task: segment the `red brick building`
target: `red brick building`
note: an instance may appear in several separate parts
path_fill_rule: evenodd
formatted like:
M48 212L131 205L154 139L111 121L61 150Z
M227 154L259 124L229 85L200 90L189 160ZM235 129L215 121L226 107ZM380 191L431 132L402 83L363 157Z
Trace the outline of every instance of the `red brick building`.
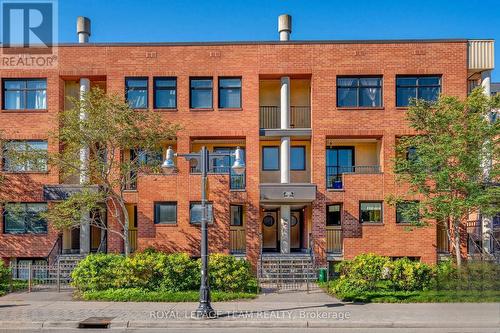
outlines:
M58 129L57 113L66 107L65 95L78 96L83 78L111 93L123 96L142 112L157 112L166 120L183 125L175 142L169 143L177 153L195 152L205 145L211 151L231 151L238 146L244 149L246 168L244 176L226 175L219 165L209 177L208 197L212 204L213 224L209 227L210 251L244 254L255 263L261 252L306 253L312 244L318 264L352 258L359 253L372 252L393 257L414 257L429 263L437 262L439 252L448 251L443 233L434 226L408 231L403 218L397 216L396 209L384 201L389 194L404 190L395 181L391 166L397 137L412 134L404 118L409 97L435 99L439 93L465 98L471 86L484 79L492 68L493 41L464 40L318 41L302 41L127 44L66 44L58 46L58 67L49 69L1 69L2 95L0 129L6 139L27 141L41 149L58 150L58 143L49 140L49 133ZM45 208L48 189L72 187L68 184L61 187L58 172L55 168L10 167L4 157L3 170L7 182L0 189L4 213L0 221L0 257L7 259L46 259L61 252L67 253L103 250L118 252L123 250L122 240L111 234L101 239L101 231L92 229L84 238L77 229L60 233L36 219L36 212ZM140 250L151 247L167 251L187 251L196 256L199 252L200 229L196 224L200 198L200 175L185 160L177 159L178 172L169 174L141 174L127 193L133 248ZM25 217L20 221L9 221L8 208L12 203L24 203Z

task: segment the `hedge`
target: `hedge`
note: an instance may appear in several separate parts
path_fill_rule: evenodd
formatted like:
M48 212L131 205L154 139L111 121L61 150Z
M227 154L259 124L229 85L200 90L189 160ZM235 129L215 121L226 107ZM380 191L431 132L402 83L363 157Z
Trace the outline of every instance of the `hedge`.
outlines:
M453 292L457 292L467 299L475 299L468 296L470 291L485 291L490 299L498 298L500 287L500 265L486 262L469 262L459 268L453 262L448 261L432 266L416 261L412 261L407 258L392 260L390 258L373 254L362 254L351 260L346 260L339 264L339 278L328 283L328 291L344 300L360 300L364 299L401 301L408 300L423 301L438 297L445 299L453 299ZM444 291L442 294L436 291Z
M80 292L93 291L101 291L111 289L138 289L148 291L155 291L160 290L173 292L197 290L199 288L201 261L190 258L186 253L167 254L151 250L147 250L128 257L115 254L96 254L90 255L80 262L72 274L73 284ZM216 291L231 292L257 292L257 281L252 272L249 262L243 259L238 259L233 256L221 254L212 254L209 259L210 279L211 288Z

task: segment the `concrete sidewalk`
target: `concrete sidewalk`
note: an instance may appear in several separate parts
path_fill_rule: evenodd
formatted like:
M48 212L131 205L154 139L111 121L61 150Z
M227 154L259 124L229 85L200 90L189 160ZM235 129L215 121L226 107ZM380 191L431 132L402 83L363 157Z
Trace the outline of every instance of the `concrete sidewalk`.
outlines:
M76 328L80 322L90 317L110 317L111 327L116 330L176 328L228 328L232 327L255 328L403 328L421 329L426 328L445 328L495 332L500 326L500 303L486 303L362 304L343 303L320 291L315 291L308 294L304 292L269 294L260 296L254 300L213 303L214 308L219 314L218 318L210 320L201 320L194 318L192 311L196 309L197 303L149 303L87 302L71 301L71 293L38 292L32 293L15 293L0 298L0 331L16 330L40 330L69 328Z

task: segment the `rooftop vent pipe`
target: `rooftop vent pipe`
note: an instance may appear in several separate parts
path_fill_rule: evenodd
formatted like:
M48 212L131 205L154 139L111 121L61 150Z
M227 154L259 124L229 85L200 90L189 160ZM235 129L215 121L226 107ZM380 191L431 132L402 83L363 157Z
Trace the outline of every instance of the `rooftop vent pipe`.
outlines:
M80 15L77 19L77 33L79 41L79 43L88 43L89 39L89 37L91 34L91 22L89 18L81 16Z
M278 29L280 40L281 41L289 41L290 39L290 35L292 31L292 18L291 16L287 14L283 14L278 17Z

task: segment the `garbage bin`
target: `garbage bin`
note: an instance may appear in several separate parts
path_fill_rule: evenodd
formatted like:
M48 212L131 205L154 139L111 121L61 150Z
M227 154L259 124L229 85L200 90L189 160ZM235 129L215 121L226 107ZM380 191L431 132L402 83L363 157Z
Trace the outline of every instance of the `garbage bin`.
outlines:
M325 268L320 268L318 274L318 281L321 282L326 282L327 280L327 269Z

